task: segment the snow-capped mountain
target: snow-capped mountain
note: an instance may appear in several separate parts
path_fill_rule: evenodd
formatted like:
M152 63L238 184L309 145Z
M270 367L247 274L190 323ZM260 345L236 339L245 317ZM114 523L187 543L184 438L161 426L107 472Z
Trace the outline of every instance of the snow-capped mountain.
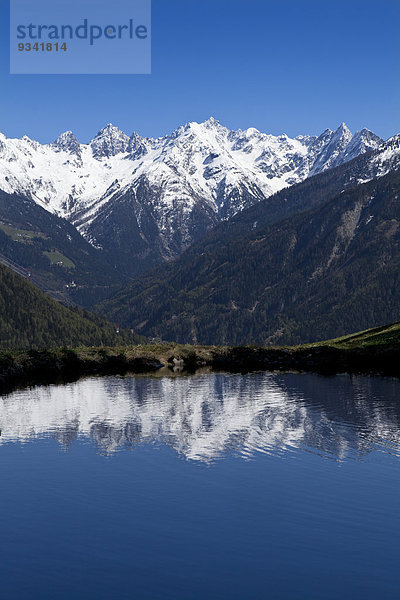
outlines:
M80 144L71 131L62 133L53 144L42 145L25 136L21 139L8 139L0 133L0 188L9 193L15 192L28 197L46 209L69 220L94 245L106 248L110 245L126 248L127 264L123 265L128 272L136 271L128 263L135 257L145 263L152 263L159 256L168 258L178 254L220 220L229 218L241 210L266 198L285 187L302 181L309 176L341 164L382 144L380 137L365 129L353 135L344 123L335 131L328 129L319 136L299 136L293 139L286 135L274 136L253 129L231 131L212 118L202 123L189 123L161 138L143 138L136 133L129 137L110 123L87 144Z

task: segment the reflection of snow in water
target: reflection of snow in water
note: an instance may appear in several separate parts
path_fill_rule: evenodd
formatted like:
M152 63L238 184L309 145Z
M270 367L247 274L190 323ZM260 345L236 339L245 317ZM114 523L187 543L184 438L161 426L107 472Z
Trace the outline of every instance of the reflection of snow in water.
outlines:
M371 386L374 379L341 377L326 379L313 375L288 375L254 374L248 376L213 374L178 378L92 378L61 386L37 387L31 390L18 391L0 400L0 443L15 441L26 442L36 437L51 435L66 445L79 436L91 438L102 452L111 453L124 446L156 441L166 443L188 459L210 461L231 450L247 458L256 452L278 453L287 452L301 447L342 459L348 455L361 456L373 447L399 453L399 420L397 412L393 414L393 404L386 405L378 397L398 395L400 383L389 380L379 380L378 393ZM390 393L381 388L390 385Z

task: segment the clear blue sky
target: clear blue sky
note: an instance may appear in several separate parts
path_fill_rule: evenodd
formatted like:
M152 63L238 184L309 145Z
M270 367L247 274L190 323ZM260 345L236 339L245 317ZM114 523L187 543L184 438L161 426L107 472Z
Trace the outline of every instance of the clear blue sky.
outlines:
M52 141L62 131L72 129L81 142L88 141L105 123L112 122L129 134L134 130L143 135L160 136L188 121L205 119L212 115L230 128L256 127L262 131L293 136L302 133L319 133L327 127L335 128L344 120L353 131L367 126L385 139L400 131L400 0L152 0L152 75L51 75L9 75L8 26L8 1L1 0L0 131L11 137L29 136L42 142Z

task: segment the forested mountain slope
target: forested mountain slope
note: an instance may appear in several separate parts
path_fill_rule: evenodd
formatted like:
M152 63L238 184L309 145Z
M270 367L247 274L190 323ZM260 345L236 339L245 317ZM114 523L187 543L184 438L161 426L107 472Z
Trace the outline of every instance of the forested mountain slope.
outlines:
M116 333L116 326L97 316L86 312L81 309L72 309L54 300L31 283L4 266L0 264L0 349L19 348L47 348L65 346L94 345L114 345L126 343L135 343L142 338L128 332Z
M225 231L214 232L201 243L194 246L177 261L158 273L153 272L100 306L100 310L147 335L184 342L244 344L295 343L320 340L400 319L400 173L393 173L346 189L323 202L313 208L271 225L249 222L248 211L226 226ZM300 196L306 206L314 203L313 180L279 193ZM269 213L267 203L260 208ZM327 176L334 177L333 171Z
M70 223L40 207L32 200L16 194L10 194L0 191L0 255L11 260L21 267L21 271L30 272L42 289L64 301L86 306L112 294L128 280L109 264L102 253L86 241Z

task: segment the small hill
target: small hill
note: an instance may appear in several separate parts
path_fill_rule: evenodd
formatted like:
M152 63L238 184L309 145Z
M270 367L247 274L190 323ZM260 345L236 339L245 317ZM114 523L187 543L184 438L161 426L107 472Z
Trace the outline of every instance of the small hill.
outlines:
M311 344L306 347L332 346L339 348L352 350L357 349L370 349L374 348L377 350L400 350L400 321L392 324L365 330L366 331L358 332L315 344Z
M126 343L137 343L141 338L128 332L117 334L115 326L105 320L83 310L67 307L54 300L30 282L21 277L8 268L0 264L0 349L23 348L47 348L64 346L93 345L120 345Z

